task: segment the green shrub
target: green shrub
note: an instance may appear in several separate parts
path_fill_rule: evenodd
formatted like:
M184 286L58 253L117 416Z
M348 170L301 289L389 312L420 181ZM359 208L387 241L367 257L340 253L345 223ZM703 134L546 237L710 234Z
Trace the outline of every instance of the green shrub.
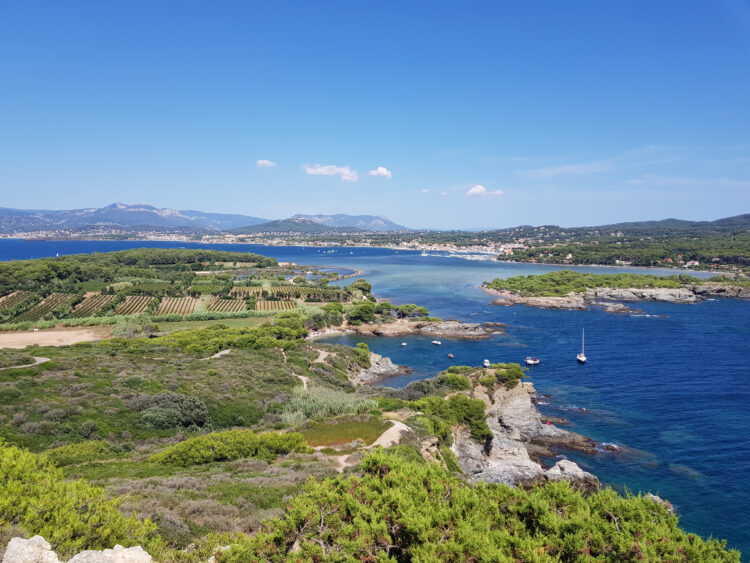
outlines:
M355 350L357 363L363 368L367 368L371 367L370 351L368 345L365 343L361 342L357 344Z
M496 375L498 380L505 384L509 389L514 387L519 384L522 379L527 376L519 364L515 363L510 364L496 364L492 367L497 367Z
M608 488L585 497L566 482L555 482L528 491L499 484L468 484L436 464L415 463L380 450L369 455L361 464L363 475L308 482L303 492L289 502L284 516L267 522L256 535L240 539L217 557L217 563L236 563L248 561L359 561L404 562L525 561L542 563L560 561L739 561L738 551L726 551L725 542L706 540L680 530L677 517L649 499L630 496L622 497Z
M478 383L486 387L491 388L498 382L496 375L485 375L477 379Z
M21 397L22 393L13 387L5 387L0 389L0 404L10 404L14 402Z
M444 373L436 378L437 382L455 390L467 390L471 388L471 382L467 377L453 373Z
M90 441L75 443L62 446L45 451L42 455L57 466L64 466L105 457L112 452L110 445L106 442L101 440Z
M400 399L395 398L383 397L378 397L374 400L376 400L378 408L383 411L393 411L402 408L406 405L406 402Z
M208 410L206 404L200 399L176 393L162 393L154 395L143 394L128 402L128 406L134 410L141 412L141 423L145 428L162 429L194 426L203 427L208 423Z
M228 461L250 457L259 457L265 459L274 459L278 455L292 452L307 453L311 451L302 435L298 433L285 433L281 434L270 432L258 434L250 430L230 430L191 438L172 446L152 456L150 460L155 462L180 466L184 467L220 461Z
M102 489L80 481L65 481L61 471L45 458L0 442L0 527L12 524L18 525L30 534L39 534L49 541L60 556L67 557L82 550L110 548L116 544L125 546L142 545L153 553L157 553L161 545L155 531L156 527L150 520L140 521L133 517L125 517L118 509L118 500L108 500Z
M493 435L485 420L485 403L478 399L471 399L461 394L453 396L446 400L439 397L430 396L410 402L409 406L426 414L436 416L452 426L463 424L467 426L473 438L481 442L492 439Z

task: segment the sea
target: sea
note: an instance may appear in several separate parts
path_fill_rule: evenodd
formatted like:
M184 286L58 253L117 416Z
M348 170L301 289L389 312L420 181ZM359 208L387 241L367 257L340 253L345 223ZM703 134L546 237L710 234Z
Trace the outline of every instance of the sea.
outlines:
M590 455L572 452L564 454L620 492L651 492L673 502L683 528L701 535L727 539L728 545L750 556L750 525L746 514L750 500L750 301L731 299L706 300L696 304L639 303L640 314L610 314L600 310L576 311L546 310L522 306L503 307L492 305L492 298L477 287L492 278L545 273L559 267L471 260L437 252L426 255L416 251L369 248L334 248L129 241L33 241L0 238L0 260L23 259L144 247L193 248L254 252L292 262L329 268L359 270L373 286L375 295L397 304L414 303L427 307L431 315L468 322L505 322L505 332L480 342L443 339L438 347L427 337L371 338L349 335L330 336L325 342L351 345L365 341L372 350L414 370L409 374L382 383L398 387L414 380L431 377L451 365L480 365L485 358L493 362L522 362L526 356L540 357L541 363L527 371L540 399L538 407L543 414L569 419L569 429L616 447ZM596 267L575 267L580 271L596 272L645 270ZM587 364L576 363L584 328ZM648 272L668 275L680 272L652 270Z

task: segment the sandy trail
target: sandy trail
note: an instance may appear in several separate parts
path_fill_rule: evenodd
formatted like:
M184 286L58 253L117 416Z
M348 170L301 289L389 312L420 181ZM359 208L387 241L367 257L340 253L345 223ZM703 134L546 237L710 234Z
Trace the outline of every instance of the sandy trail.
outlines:
M30 331L8 332L0 332L0 348L10 348L19 349L34 345L43 346L66 346L81 342L97 341L107 338L112 327L86 327L88 328L54 329L35 332Z
M399 443L403 434L412 431L407 425L402 422L394 420L389 428L380 435L367 449L373 449L377 447L381 447L385 448L390 447Z
M205 358L201 358L201 360L205 360L216 359L228 354L233 350L231 349L227 349L218 352L215 354L209 357Z
M386 448L396 445L400 442L402 435L412 430L402 422L393 420L391 426L380 435L372 444L361 449L362 450L369 450L378 447ZM329 456L329 459L333 461L336 471L340 473L345 469L357 465L361 458L355 454L347 454L335 456Z
M42 357L38 357L34 356L34 363L22 365L6 367L4 368L0 368L0 371L32 367L42 363L50 361L50 358Z
M327 351L323 350L319 350L319 354L314 363L323 363L327 357L331 355L331 353Z
M303 385L303 389L307 390L310 380L307 376L300 375L296 375L301 381Z

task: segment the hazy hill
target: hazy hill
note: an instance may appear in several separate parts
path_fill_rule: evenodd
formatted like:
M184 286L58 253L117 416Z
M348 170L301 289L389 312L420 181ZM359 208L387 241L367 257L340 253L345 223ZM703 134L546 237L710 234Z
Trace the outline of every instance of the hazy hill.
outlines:
M337 214L331 215L308 215L298 214L292 218L298 218L307 219L326 226L340 228L353 227L366 231L404 231L411 230L406 227L397 224L382 216Z
M5 208L0 208L0 232L43 230L74 229L96 226L133 227L216 229L228 229L262 223L267 219L250 216L233 214L208 213L191 210L160 209L153 206L144 204L128 205L120 203L114 203L105 207L69 210L24 210Z
M230 230L235 234L281 233L321 234L334 233L346 233L361 232L361 229L353 227L330 227L302 217L296 216L288 219L269 221L261 224Z

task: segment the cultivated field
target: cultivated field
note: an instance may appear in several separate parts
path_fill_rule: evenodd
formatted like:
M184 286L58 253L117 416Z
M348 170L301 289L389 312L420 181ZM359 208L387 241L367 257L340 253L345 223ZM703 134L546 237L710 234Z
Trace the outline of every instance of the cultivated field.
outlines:
M188 291L203 294L215 294L222 293L226 290L227 286L226 284L209 283L211 284L193 284Z
M262 293L263 289L261 286L236 286L231 289L230 293L233 297L237 297L241 298L248 297L252 295L258 295Z
M52 293L40 302L18 316L14 317L13 322L17 322L36 321L42 319L48 314L60 308L73 299L75 295L59 293Z
M244 301L239 299L231 299L213 298L208 306L207 310L213 312L232 312L243 311L246 309L246 305Z
M174 314L192 314L197 306L199 300L191 297L182 297L178 298L172 297L164 297L157 308L157 315Z
M292 310L296 308L296 302L292 301L268 301L260 300L256 302L256 310L261 311L281 311Z
M114 315L124 315L139 314L145 312L150 304L155 298L148 296L127 296L124 301L115 311Z
M0 297L0 310L4 310L11 309L19 305L25 301L31 298L34 294L28 291L16 291Z
M92 316L96 314L101 309L115 298L114 295L108 295L97 294L87 297L75 307L72 313L67 318L80 318Z

